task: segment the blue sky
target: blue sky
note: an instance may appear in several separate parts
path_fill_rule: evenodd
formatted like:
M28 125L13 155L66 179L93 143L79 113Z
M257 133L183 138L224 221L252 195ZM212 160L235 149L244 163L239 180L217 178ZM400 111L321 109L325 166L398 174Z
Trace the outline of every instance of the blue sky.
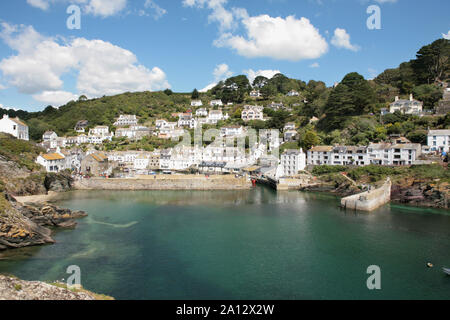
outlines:
M251 78L260 74L271 76L279 71L291 77L304 80L322 80L331 85L350 72L356 71L370 79L387 68L396 67L399 63L413 59L418 48L439 38L450 36L450 2L438 0L255 0L71 0L17 0L0 2L0 106L35 111L50 105L59 106L83 94L92 97L115 94L127 91L160 90L169 87L176 92L186 92L204 88L231 75L246 74ZM65 12L70 4L75 4L81 9L81 29L69 30L66 24L69 15ZM366 11L370 5L378 5L381 11L381 30L368 30L366 22L370 15Z

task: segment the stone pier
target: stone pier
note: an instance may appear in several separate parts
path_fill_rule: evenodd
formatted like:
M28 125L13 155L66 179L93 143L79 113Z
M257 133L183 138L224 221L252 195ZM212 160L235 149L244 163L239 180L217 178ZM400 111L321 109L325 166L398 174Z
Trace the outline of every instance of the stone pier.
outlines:
M392 183L389 177L386 182L380 188L343 198L341 201L341 206L345 209L365 211L373 211L382 206L390 202L391 196L391 191Z

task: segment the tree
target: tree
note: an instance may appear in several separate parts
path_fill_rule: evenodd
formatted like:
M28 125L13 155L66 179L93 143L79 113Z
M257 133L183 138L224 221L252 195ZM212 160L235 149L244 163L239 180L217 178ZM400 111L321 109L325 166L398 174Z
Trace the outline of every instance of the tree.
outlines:
M171 96L173 94L172 90L168 89L164 90L164 92L167 96Z
M413 61L412 66L417 75L418 79L423 83L431 84L431 83L444 80L450 71L450 40L444 39L439 39L429 45L422 47L417 53L417 59Z
M260 92L264 99L267 99L276 95L277 94L277 90L275 86L271 84L266 84L265 86L261 88Z
M192 94L191 98L194 99L199 99L199 91L198 93L197 89L194 89L192 93Z
M332 92L329 97L324 111L326 115L325 119L322 120L320 125L324 130L329 131L336 129L342 128L348 117L360 115L367 113L371 106L375 101L375 92L363 76L357 73L351 73L346 75L340 84Z
M414 97L420 101L424 102L424 106L429 108L430 109L434 108L439 100L442 98L442 89L437 86L433 84L431 85L425 84L415 87L413 90Z
M262 88L268 83L269 79L266 77L262 76L258 76L254 79L253 83L253 87L261 89Z
M299 143L303 150L309 150L313 146L320 144L320 139L316 132L312 130L307 130L305 133L300 135Z
M85 95L81 95L78 100L78 101L82 102L80 101L87 101L88 99Z

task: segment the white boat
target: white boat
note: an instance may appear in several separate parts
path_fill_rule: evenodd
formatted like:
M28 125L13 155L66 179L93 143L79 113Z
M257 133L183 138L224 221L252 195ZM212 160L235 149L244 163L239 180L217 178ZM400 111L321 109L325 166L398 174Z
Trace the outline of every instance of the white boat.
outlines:
M448 268L443 268L443 272L447 274L448 275L450 275L450 269Z

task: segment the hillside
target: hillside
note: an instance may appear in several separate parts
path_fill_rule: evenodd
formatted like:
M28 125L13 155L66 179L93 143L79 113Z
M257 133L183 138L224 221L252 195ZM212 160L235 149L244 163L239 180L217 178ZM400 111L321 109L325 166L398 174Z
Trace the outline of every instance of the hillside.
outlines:
M136 114L140 119L140 123L152 126L157 118L164 118L173 122L172 113L190 110L190 99L199 97L206 106L213 99L222 99L225 103L232 102L232 106L225 108L232 118L218 125L237 124L244 124L240 118L241 107L246 104L257 104L266 106L273 102L281 102L289 111L275 111L265 108L265 114L273 119L265 123L258 121L249 124L256 128L275 128L282 129L286 122L296 122L300 136L299 146L307 148L313 144L345 143L350 145L365 144L369 141L381 141L391 134L405 135L414 142L424 143L427 128L448 128L450 124L450 115L440 117L430 116L422 117L391 114L381 118L379 115L381 108L388 107L395 97L408 98L411 92L416 99L423 101L425 110L432 110L442 97L441 83L449 81L450 69L450 40L440 39L418 50L416 59L403 63L397 69L388 69L373 80L367 80L357 73L350 73L334 88L327 87L324 82L311 80L308 83L279 74L270 79L259 76L251 85L246 76L236 76L221 82L207 93L174 93L169 90L162 92L145 92L129 93L89 100L83 96L77 101L73 101L57 109L49 106L44 111L33 113L0 109L0 116L6 112L11 116L17 116L26 121L30 128L30 135L33 140L39 141L46 130L53 130L60 135L72 135L75 124L80 120L88 120L91 127L97 125L109 125L114 131L113 123L120 114ZM170 147L170 143L153 139L145 139L142 143L129 145L116 141L109 149L121 144L123 148L151 150L156 147ZM248 95L253 88L261 90L262 98L252 98ZM286 94L292 90L299 92L299 96L289 98ZM312 117L320 119L317 124L309 124Z

